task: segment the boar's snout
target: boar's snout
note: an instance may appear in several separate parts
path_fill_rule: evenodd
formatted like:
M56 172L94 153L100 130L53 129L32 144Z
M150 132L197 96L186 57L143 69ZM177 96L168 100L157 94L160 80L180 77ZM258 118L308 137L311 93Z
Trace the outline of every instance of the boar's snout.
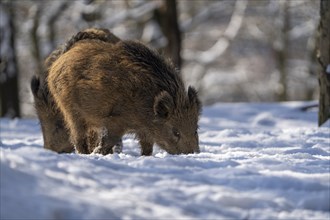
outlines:
M172 154L187 154L200 153L200 150L198 144L196 148L196 146L187 145L189 146L185 146L182 148L177 148L173 153L169 151L168 152Z
M200 153L200 150L198 144L196 145L189 145L184 148L183 149L181 153L185 154Z
M179 143L171 143L163 141L161 142L158 143L158 144L161 148L165 150L170 154L176 155L181 154L187 154L200 153L200 149L198 143L191 144Z
M48 149L55 151L59 153L70 153L74 151L74 146L70 143L69 138L68 131L67 133L65 126L64 128L64 123L61 117L61 115L54 115L48 114L47 117L43 117L45 115L39 115L40 116L40 122L43 133L44 145L45 148Z

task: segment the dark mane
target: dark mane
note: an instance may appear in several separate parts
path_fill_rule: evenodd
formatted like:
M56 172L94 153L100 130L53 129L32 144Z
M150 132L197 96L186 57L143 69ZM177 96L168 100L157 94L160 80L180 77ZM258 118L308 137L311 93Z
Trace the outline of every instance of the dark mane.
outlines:
M184 87L181 79L178 72L170 61L165 59L157 52L149 48L138 42L132 41L123 41L122 45L124 49L124 53L126 53L128 58L135 64L148 70L147 73L152 74L152 78L156 81L157 86L163 90L168 91L173 97L177 97L180 92L180 89Z

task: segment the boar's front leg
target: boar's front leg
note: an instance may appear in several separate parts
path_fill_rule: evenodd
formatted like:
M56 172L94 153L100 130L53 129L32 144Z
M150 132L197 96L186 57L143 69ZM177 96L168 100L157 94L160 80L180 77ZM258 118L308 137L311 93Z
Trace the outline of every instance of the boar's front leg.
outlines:
M71 120L69 119L68 122L70 130L71 136L71 141L75 148L78 153L83 154L88 154L90 153L88 148L88 141L86 135L86 127L85 123L81 120L77 119L75 120ZM68 120L69 117L67 117Z
M115 145L112 149L113 151L113 153L121 153L123 149L123 145L122 138L120 138L120 139Z
M123 145L122 144L122 138L123 132L121 132L118 130L111 128L105 128L105 127L101 129L99 133L99 145L94 149L93 153L95 153L105 155L115 153L121 153Z
M92 153L97 146L98 146L99 142L99 136L97 131L93 129L89 129L87 132L87 143L89 152Z
M153 143L152 141L148 139L147 135L143 133L139 133L141 134L138 134L138 137L141 148L141 155L146 156L151 156L153 151Z
M149 142L141 142L140 140L141 150L141 155L144 156L151 156L153 151L153 144Z

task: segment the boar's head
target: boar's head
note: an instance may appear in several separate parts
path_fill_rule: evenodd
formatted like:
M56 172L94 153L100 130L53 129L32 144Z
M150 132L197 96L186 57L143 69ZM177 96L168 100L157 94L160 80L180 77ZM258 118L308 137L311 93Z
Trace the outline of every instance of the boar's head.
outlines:
M154 111L158 125L154 132L155 132L155 143L171 154L180 154L199 153L198 121L201 110L201 105L195 89L189 86L188 93L182 90L176 98L172 96L167 92L163 91L156 96L154 104Z
M59 109L55 107L53 98L49 93L48 88L45 82L41 79L36 76L33 76L31 82L31 88L34 98L36 111L40 122L43 135L44 143L44 147L51 150L55 151L59 153L66 153L73 152L74 148L70 143L69 134L65 127L63 116L59 110Z

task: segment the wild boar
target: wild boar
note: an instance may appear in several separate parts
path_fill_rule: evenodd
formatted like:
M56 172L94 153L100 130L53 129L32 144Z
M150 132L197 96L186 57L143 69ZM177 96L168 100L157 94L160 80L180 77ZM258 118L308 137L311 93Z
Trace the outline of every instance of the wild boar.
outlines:
M132 41L120 41L115 44L99 41L86 41L82 40L74 44L72 48L57 59L51 67L47 81L50 90L59 108L63 113L66 124L70 131L70 138L78 153L86 154L90 152L86 132L93 130L99 133L98 147L94 149L95 153L107 154L113 152L113 147L124 134L131 133L135 134L141 146L141 155L151 155L153 150L153 144L157 144L161 148L171 154L185 154L199 152L198 135L198 120L201 110L201 105L196 91L192 86L186 91L183 81L171 62L165 59L155 51L138 42Z
M63 116L54 101L53 97L49 92L48 86L45 79L48 77L49 68L52 64L55 61L64 53L68 51L75 43L81 40L98 40L112 43L116 43L120 41L120 39L108 31L110 30L92 28L79 32L75 35L63 46L61 46L49 55L44 62L44 70L39 74L34 75L31 80L31 89L34 99L36 111L40 122L43 135L44 145L45 148L61 153L68 153L74 151L74 148L69 139L69 133L65 126ZM96 139L97 134L92 130L88 132L88 139L89 145L95 148L97 144ZM117 144L117 152L120 152L122 148L122 144L121 140Z

